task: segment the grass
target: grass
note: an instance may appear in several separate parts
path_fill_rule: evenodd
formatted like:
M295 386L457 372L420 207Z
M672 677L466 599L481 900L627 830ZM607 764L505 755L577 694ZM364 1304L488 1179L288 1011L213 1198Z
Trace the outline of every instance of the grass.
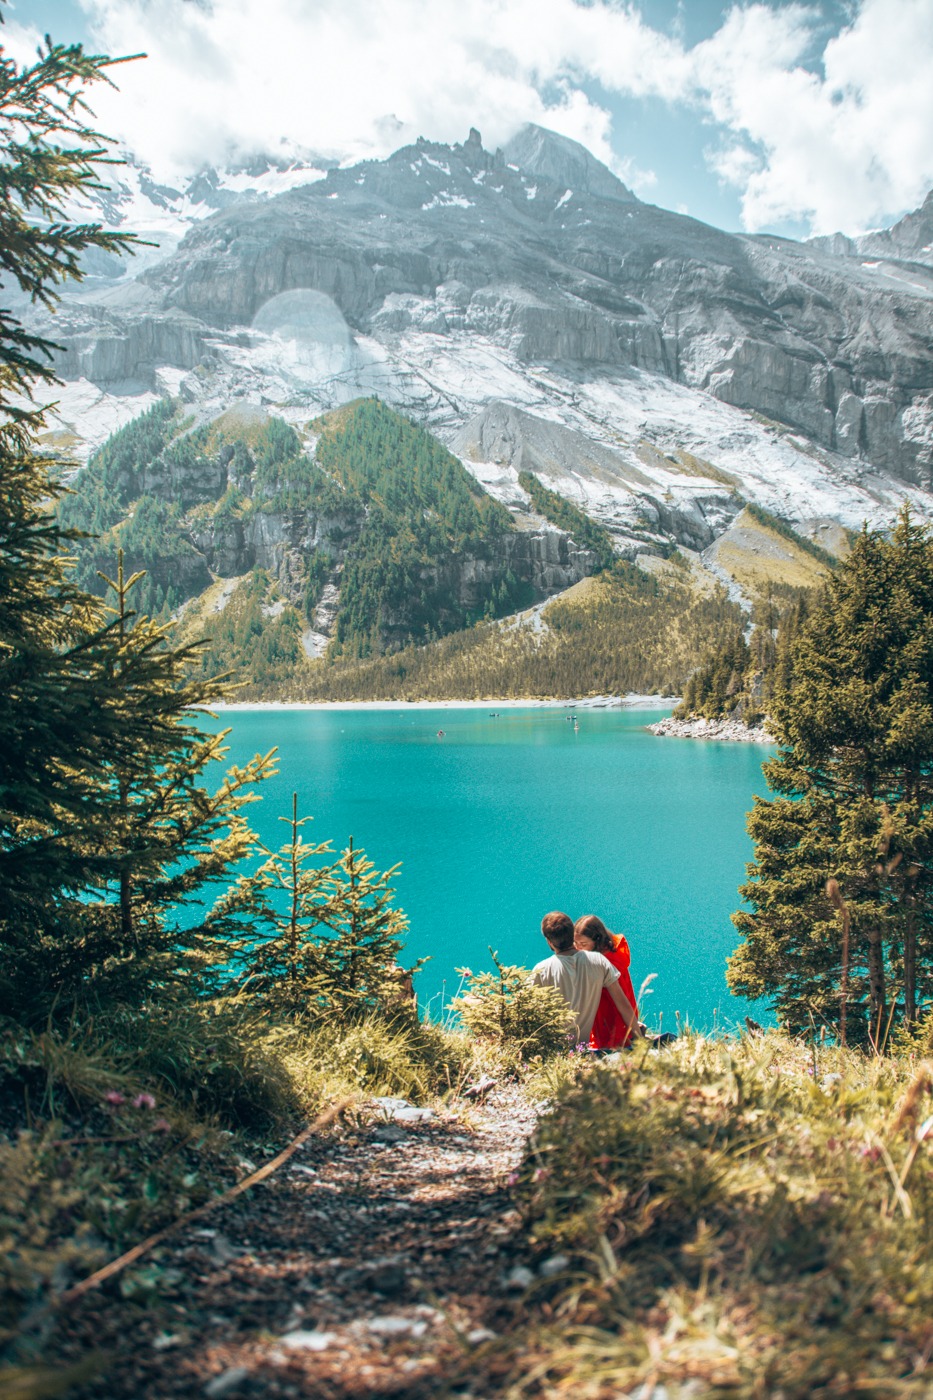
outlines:
M392 699L576 697L630 691L672 694L679 691L697 660L723 633L741 622L741 612L720 587L697 586L692 571L674 567L657 578L621 560L613 569L549 601L543 610L541 630L512 623L486 623L420 647L413 646L378 658L310 664L291 693L304 699Z
M479 1062L476 1043L462 1032L420 1022L404 1010L348 1025L273 1023L248 1005L229 1000L108 1018L107 1023L31 1032L10 1023L0 1029L0 1282L0 1393L31 1398L58 1393L42 1370L45 1334L28 1321L44 1314L58 1293L155 1231L223 1192L247 1173L250 1162L277 1150L326 1104L389 1095L423 1103L455 1095Z
M648 465L668 471L672 469L679 474L716 482L732 489L737 488L738 482L735 476L702 458L698 457L684 449L678 449L670 454L661 451L646 441L641 441L638 447L638 456Z
M608 1060L543 1052L521 1062L503 1052L500 998L513 1019L535 1015L498 977L469 983L482 1005L476 1036L396 1012L352 1025L268 1023L234 1000L108 1024L30 1033L8 1026L0 1039L0 1089L8 1131L0 1140L0 1390L25 1397L46 1394L40 1333L21 1334L21 1324L64 1286L244 1175L244 1157L267 1155L330 1099L393 1095L422 1103L455 1098L468 1077L483 1069L520 1076L530 1100L549 1104L526 1151L516 1187L527 1249L560 1264L555 1276L537 1279L509 1331L471 1362L471 1391L490 1395L601 1400L664 1386L671 1400L807 1400L858 1395L926 1400L933 1396L933 1259L933 1023L882 1059L776 1033L716 1039L690 1033L658 1053L645 1047Z
M817 587L826 580L829 568L822 557L832 558L818 546L796 537L790 527L777 528L778 522L773 523L766 513L746 507L727 532L714 545L715 559L750 597L765 596L769 585L789 586L796 589Z
M923 1137L933 1083L933 1066L917 1044L886 1060L795 1042L776 1033L719 1041L691 1035L661 1053L638 1052L614 1065L583 1066L556 1079L552 1110L542 1121L521 1170L520 1195L527 1233L542 1254L567 1256L562 1278L537 1288L538 1323L500 1349L496 1364L509 1372L508 1395L607 1397L663 1385L670 1396L794 1399L856 1395L922 1397L933 1396L933 1262L928 1251L933 1214L933 1136Z

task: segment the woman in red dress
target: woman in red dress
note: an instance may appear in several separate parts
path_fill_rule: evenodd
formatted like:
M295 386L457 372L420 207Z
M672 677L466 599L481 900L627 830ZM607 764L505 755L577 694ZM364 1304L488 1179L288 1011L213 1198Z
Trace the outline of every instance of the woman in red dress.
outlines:
M638 1011L630 974L630 950L625 936L612 934L596 915L587 915L578 919L574 927L574 945L577 950L600 952L618 971L620 989L631 1004L637 1020ZM631 1033L606 991L603 990L590 1036L590 1048L599 1050L616 1049L626 1046L631 1038Z

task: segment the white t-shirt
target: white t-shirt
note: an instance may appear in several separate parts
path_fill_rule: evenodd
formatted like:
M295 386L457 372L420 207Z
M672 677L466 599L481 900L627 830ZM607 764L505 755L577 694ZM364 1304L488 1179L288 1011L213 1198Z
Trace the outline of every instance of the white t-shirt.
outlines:
M549 985L558 988L571 1008L576 1014L576 1024L572 1029L575 1043L588 1043L603 989L619 983L619 971L601 954L589 951L573 950L567 953L556 953L534 966L531 980L538 986Z

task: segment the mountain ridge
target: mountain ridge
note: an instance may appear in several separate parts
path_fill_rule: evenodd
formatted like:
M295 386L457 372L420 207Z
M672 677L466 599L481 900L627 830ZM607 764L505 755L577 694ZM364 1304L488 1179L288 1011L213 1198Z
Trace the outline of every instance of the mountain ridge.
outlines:
M504 151L489 153L475 129L460 146L420 140L385 159L338 169L268 199L241 199L193 225L175 253L131 278L100 279L66 298L53 326L64 376L59 431L72 439L102 440L102 427L166 394L179 394L201 422L236 404L259 404L298 425L351 399L375 395L437 433L495 498L514 503L525 458L551 487L610 530L617 551L629 558L675 545L704 549L730 526L747 498L806 532L888 522L905 500L933 519L933 269L920 262L862 256L770 237L728 234L640 201L585 149L539 128L526 128ZM496 414L508 419L511 447L505 451Z

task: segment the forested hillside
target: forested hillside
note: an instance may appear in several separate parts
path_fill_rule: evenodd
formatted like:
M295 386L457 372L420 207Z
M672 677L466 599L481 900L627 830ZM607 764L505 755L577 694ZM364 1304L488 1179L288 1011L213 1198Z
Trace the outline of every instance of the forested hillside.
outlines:
M181 617L186 635L207 637L204 671L233 670L255 691L272 696L307 672L311 658L367 657L436 638L528 606L605 565L612 553L603 532L565 502L566 526L547 535L516 531L509 511L492 499L450 452L420 427L369 398L308 423L301 431L256 409L233 410L196 427L180 405L165 399L111 437L76 478L58 508L60 524L90 537L76 541L80 585L101 596L122 548L128 572L145 571L135 597L137 608L158 618Z
M681 702L673 713L675 718L701 717L710 719L733 718L755 727L766 718L773 699L793 687L793 646L809 612L813 595L807 590L788 590L781 598L771 596L753 609L753 627L747 639L742 626L723 634L703 656L699 665L687 679Z
M366 507L363 528L348 549L343 568L333 646L334 655L377 655L389 644L431 638L468 625L483 616L500 616L532 601L532 585L500 565L502 536L514 528L508 511L485 494L457 460L437 440L375 399L362 401L313 425L322 432L315 457L320 467ZM457 562L466 555L475 560L482 582L467 591L457 583Z
M697 589L688 571L672 562L658 577L622 561L516 622L489 623L447 637L422 648L410 646L390 656L364 661L341 661L309 671L298 694L302 699L389 699L569 697L630 692L677 694L699 656L726 632L740 627L742 612L721 587L709 592Z

